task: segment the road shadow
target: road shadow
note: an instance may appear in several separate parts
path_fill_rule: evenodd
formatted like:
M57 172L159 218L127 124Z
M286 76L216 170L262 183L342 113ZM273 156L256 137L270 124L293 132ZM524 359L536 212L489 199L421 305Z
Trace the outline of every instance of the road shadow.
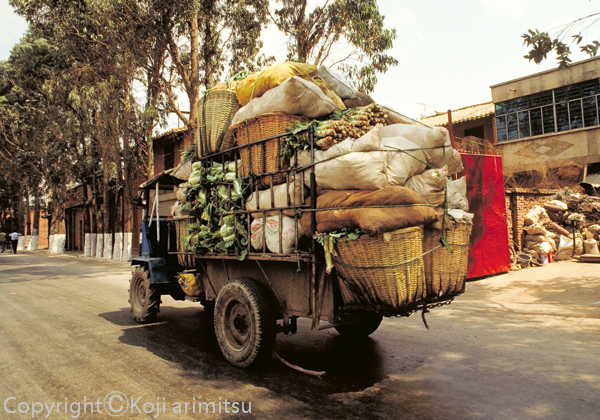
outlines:
M179 365L183 376L190 380L229 382L233 381L265 388L279 395L291 397L310 404L323 400L331 394L361 391L385 379L391 370L414 369L424 362L419 358L406 361L393 361L404 366L392 366L387 363L377 338L367 338L360 340L350 340L331 330L319 331L310 331L310 320L299 320L299 333L291 335L278 334L275 349L280 356L292 363L307 369L327 372L322 379L295 371L274 360L261 367L252 369L240 369L232 366L226 362L220 351L214 334L212 314L206 314L202 308L175 308L163 304L156 323L144 325L135 324L127 307L119 311L100 314L102 318L124 328L119 340L125 344L144 348L156 356Z

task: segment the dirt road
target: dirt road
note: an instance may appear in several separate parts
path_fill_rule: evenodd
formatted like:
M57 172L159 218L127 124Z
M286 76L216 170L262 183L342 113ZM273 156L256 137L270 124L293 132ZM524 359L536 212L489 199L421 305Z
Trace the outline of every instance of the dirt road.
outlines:
M276 361L262 370L243 371L229 366L220 355L212 329L212 320L199 305L164 297L158 323L140 326L132 321L126 299L130 269L126 264L25 252L18 254L0 254L0 304L3 310L0 328L0 419L33 418L52 418L112 419L106 410L126 407L121 418L199 418L198 408L214 417L276 419L531 419L594 419L600 417L600 265L561 262L468 283L466 293L449 306L432 310L426 317L431 329L426 331L419 314L405 319L385 319L379 330L363 342L348 342L331 330L313 332L308 321L299 322L299 334L278 337L276 351L284 358L303 367L328 372L323 380L293 371Z

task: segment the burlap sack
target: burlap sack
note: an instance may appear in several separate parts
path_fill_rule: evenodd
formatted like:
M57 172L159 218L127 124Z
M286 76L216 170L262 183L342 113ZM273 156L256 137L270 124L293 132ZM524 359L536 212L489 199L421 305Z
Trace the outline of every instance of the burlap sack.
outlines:
M427 224L435 221L437 217L435 209L427 205L426 200L410 189L400 186L391 186L374 191L353 191L327 190L320 193L317 199L317 209L337 209L335 210L316 211L317 231L324 232L339 230L345 228L359 228L368 235L373 236L407 227ZM310 215L306 212L302 217L301 222L305 231L310 231ZM387 206L397 206L395 207L369 207L372 206Z
M299 77L293 76L284 81L282 84L268 91L261 97L253 100L248 104L243 107L235 114L231 124L232 126L247 119L260 115L276 112L282 112L293 115L300 115L312 119L318 118L340 110L340 109L332 100L328 98L316 84L305 80Z

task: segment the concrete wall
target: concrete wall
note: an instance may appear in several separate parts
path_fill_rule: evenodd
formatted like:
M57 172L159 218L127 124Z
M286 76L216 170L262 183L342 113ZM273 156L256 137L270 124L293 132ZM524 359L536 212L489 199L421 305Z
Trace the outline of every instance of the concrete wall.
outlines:
M495 103L557 88L563 86L585 81L600 77L600 57L595 57L575 63L564 69L555 69L538 73L491 86L492 100Z
M507 176L515 172L527 170L535 170L544 171L548 167L564 166L574 163L581 165L591 163L600 162L600 126L594 126L556 134L539 136L497 143L496 147L502 152L504 173Z

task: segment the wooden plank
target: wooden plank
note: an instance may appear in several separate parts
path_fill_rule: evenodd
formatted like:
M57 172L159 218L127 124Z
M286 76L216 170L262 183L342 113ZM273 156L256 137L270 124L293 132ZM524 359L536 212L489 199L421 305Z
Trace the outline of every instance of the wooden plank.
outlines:
M600 254L584 254L579 257L579 260L582 262L596 263L600 263Z

